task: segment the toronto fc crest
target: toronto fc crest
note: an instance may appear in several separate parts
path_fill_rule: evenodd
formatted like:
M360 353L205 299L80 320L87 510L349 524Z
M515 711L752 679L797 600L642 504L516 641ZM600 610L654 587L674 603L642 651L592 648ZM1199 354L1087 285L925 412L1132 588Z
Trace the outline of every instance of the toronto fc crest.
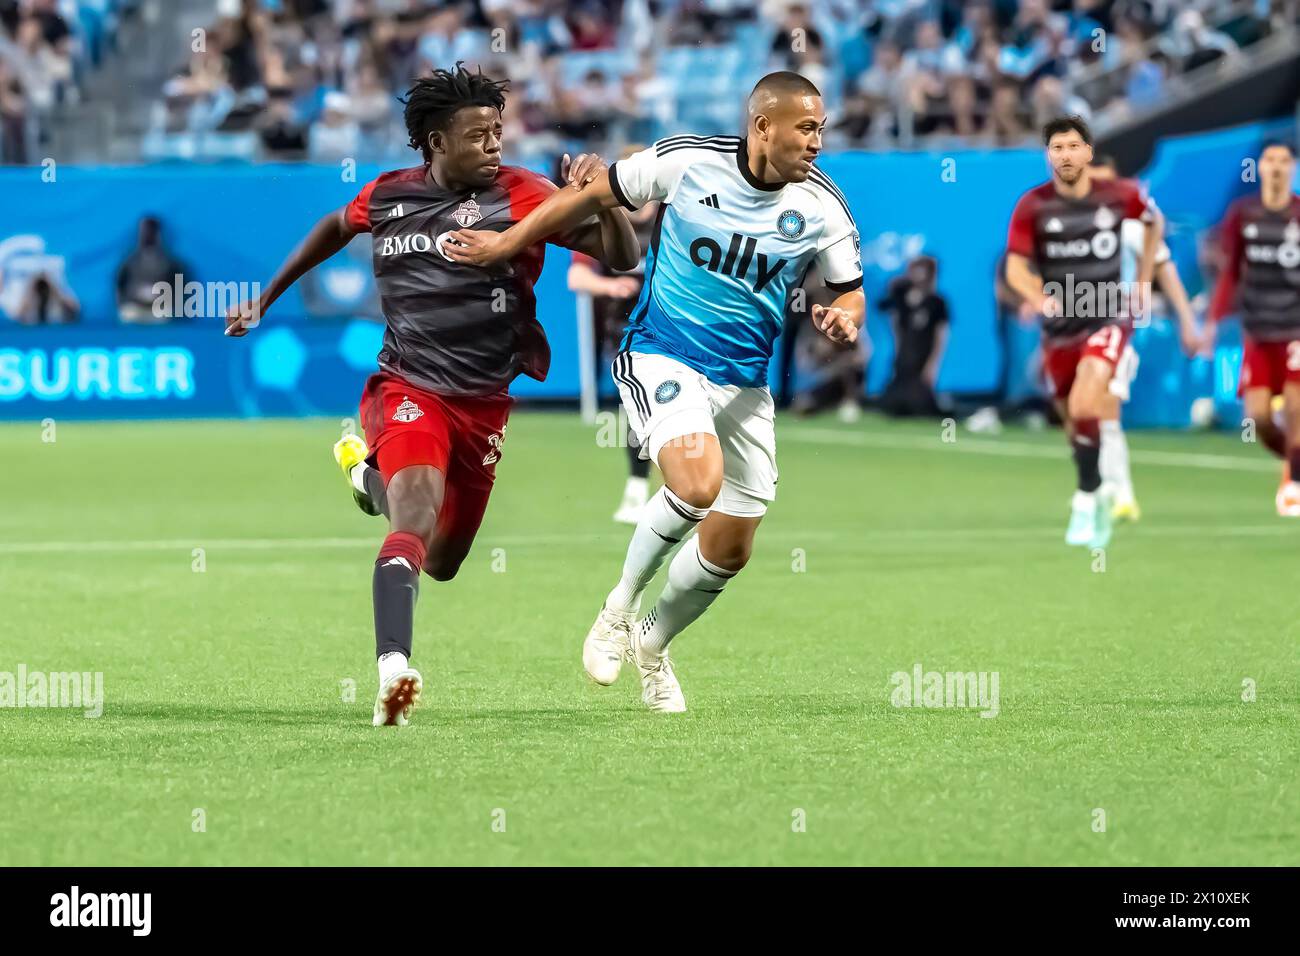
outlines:
M467 228L483 219L480 207L474 199L470 198L462 203L452 216L461 228Z
M419 406L408 398L404 396L404 400L398 405L392 417L396 421L404 423L408 423L416 420L424 414L423 410L418 407Z

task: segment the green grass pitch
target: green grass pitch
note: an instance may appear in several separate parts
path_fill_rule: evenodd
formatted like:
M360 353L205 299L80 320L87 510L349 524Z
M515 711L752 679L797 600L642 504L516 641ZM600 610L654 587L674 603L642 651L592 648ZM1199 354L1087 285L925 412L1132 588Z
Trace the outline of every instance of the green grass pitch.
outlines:
M374 687L370 568L384 525L357 512L329 455L337 420L58 425L52 444L37 423L0 426L8 491L0 535L1 671L102 671L106 703L98 720L71 709L0 709L0 864L1294 864L1300 853L1300 695L1295 557L1300 527L1272 515L1276 471L1260 449L1224 436L1133 434L1134 472L1145 520L1120 529L1104 557L1061 544L1072 474L1060 433L944 439L939 426L780 421L781 496L764 524L751 565L673 650L691 711L678 717L643 713L632 672L606 690L586 682L580 643L619 567L628 531L608 521L621 488L623 459L571 414L520 412L511 423L493 503L477 546L454 583L422 582L413 660L426 677L425 699L409 729L374 730L369 724ZM1000 713L892 707L890 674L923 669L999 673Z

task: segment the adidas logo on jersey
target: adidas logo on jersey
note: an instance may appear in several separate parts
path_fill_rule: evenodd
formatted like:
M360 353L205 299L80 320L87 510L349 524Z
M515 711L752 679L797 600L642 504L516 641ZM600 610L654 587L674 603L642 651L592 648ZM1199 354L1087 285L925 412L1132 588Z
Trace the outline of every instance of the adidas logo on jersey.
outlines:
M715 209L720 209L720 207L717 194L710 194L710 195L699 200L699 203Z
M388 214L386 218L398 218L404 216L404 205L400 203L392 209Z
M781 271L788 261L784 257L771 262L765 253L755 254L758 240L734 232L724 255L720 242L708 237L699 237L692 242L689 250L692 262L708 271L730 276L742 280L747 280L752 262L756 264L756 273L752 280L755 293L761 292Z
M1044 225L1044 232L1055 233L1063 232L1063 225L1060 219L1053 217Z

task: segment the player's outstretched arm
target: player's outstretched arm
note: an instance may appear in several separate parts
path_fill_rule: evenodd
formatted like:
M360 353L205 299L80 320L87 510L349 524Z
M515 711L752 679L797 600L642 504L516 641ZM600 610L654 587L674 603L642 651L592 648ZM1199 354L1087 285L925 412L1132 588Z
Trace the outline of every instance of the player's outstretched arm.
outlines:
M640 244L630 219L622 208L616 207L597 213L596 222L586 228L579 227L563 245L596 259L613 269L620 271L631 271L641 260ZM607 166L598 154L581 154L572 163L567 153L562 157L561 180L581 190L591 183Z
M477 266L487 266L513 258L526 248L554 234L570 229L591 216L620 205L610 186L608 168L602 170L584 186L578 180L555 191L520 221L502 232L461 229L450 234L451 241L442 247L446 255L456 261Z
M1032 268L1027 257L1016 253L1008 253L1006 258L1005 277L1007 285L1024 300L1026 308L1036 315L1048 314L1048 310L1053 309L1053 300L1044 294L1042 279Z
M860 288L838 296L830 306L812 305L812 317L815 327L834 342L848 344L856 342L866 314L866 302L864 293Z
M270 281L259 298L232 307L227 313L225 334L234 337L246 335L249 329L253 328L274 302L301 276L345 247L356 233L349 224L343 208L325 215L311 230L297 248L290 254Z

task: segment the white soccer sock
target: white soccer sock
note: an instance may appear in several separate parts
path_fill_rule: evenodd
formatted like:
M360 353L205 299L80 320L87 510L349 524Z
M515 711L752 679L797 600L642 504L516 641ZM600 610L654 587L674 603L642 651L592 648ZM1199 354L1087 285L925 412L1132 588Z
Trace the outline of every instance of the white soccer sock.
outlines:
M1130 500L1134 497L1129 461L1129 452L1126 438L1120 422L1116 420L1103 420L1100 424L1101 442L1099 460L1099 468L1103 483L1109 485L1117 499Z
M707 514L707 509L696 508L683 501L666 486L662 486L657 493L646 502L628 548L621 580L606 600L606 606L611 610L633 615L639 610L642 593L658 571L672 548L685 537Z
M379 680L381 686L390 678L399 672L408 668L409 664L407 657L400 652L393 651L383 654L378 658Z
M656 603L647 616L638 624L637 644L648 654L661 655L666 651L669 642L703 614L719 595L727 581L736 574L711 563L700 554L698 537L692 537L679 551L669 567L667 583Z

